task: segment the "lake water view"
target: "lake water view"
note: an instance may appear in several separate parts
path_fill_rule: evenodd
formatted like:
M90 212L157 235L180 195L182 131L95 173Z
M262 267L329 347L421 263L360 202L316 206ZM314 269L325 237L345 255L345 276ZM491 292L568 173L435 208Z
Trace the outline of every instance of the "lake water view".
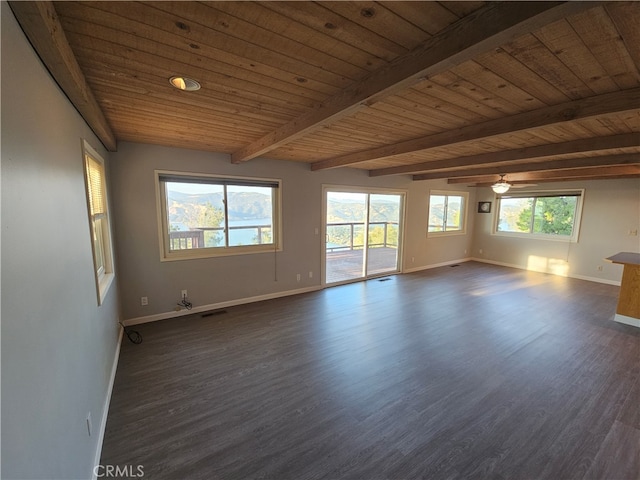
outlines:
M236 228L239 227L255 227L260 226L264 227L263 232L270 232L270 228L272 224L272 220L268 218L261 219L231 220L230 219L229 224L230 229L229 234L229 243L231 246L255 244L258 236L258 228ZM188 226L180 222L171 222L171 230L187 231L191 229ZM223 235L221 229L219 235ZM223 240L221 244L225 244Z

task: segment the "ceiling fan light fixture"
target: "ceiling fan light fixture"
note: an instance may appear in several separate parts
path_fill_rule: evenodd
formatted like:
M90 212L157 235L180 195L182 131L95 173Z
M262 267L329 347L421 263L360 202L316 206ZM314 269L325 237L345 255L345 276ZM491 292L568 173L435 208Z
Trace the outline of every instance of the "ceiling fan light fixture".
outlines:
M492 185L491 186L492 190L496 193L498 194L502 194L507 192L511 186L511 184L510 184L504 180L504 175L500 175L500 180Z
M187 91L198 91L201 87L200 83L193 79L187 77L177 76L173 76L169 79L169 83L174 87L180 90Z

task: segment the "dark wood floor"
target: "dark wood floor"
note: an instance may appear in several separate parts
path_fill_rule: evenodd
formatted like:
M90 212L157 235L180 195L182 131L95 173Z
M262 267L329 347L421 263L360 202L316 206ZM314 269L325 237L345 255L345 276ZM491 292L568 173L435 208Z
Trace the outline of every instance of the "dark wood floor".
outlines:
M143 466L147 479L494 479L579 479L634 480L640 477L640 329L612 322L618 287L470 262L461 265L336 287L308 294L234 307L219 315L186 317L137 326L145 341L139 346L123 341L104 443L102 464Z

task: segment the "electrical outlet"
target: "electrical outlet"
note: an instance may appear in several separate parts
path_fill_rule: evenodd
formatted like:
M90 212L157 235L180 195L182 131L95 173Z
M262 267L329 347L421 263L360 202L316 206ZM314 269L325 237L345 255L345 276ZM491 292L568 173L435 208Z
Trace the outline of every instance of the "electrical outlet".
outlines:
M603 272L601 271L603 271L603 267L602 265L598 265L597 267L597 271Z
M309 278L313 278L313 272L311 271L309 271Z
M628 231L628 235L631 236L637 236L638 234L638 230L636 229L631 229Z
M479 249L479 254L483 254L483 249Z
M141 305L143 306L147 306L148 304L148 297L144 296L142 297L141 298Z
M301 274L297 274L297 281L300 282L301 278Z
M181 293L181 298L183 299L187 298L188 294L187 295L187 290L182 290Z

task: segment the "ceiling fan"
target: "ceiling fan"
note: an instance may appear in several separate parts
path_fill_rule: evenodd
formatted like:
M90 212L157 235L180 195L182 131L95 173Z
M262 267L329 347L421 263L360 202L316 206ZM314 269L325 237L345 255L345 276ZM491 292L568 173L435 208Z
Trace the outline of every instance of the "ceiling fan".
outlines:
M494 185L500 185L499 189L503 189L502 185L507 185L509 186L507 190L511 188L524 188L537 186L537 184L533 183L509 183L504 180L505 175L501 173L500 178L500 180L494 184L492 186L493 189ZM505 193L503 192L495 192L498 193ZM496 191L495 188L494 191Z
M487 183L478 183L474 185L470 185L468 186L483 187L491 187L494 192L499 194L503 194L512 189L533 187L538 185L534 183L517 183L507 182L505 179L506 174L500 174L500 179L496 182L491 184Z

